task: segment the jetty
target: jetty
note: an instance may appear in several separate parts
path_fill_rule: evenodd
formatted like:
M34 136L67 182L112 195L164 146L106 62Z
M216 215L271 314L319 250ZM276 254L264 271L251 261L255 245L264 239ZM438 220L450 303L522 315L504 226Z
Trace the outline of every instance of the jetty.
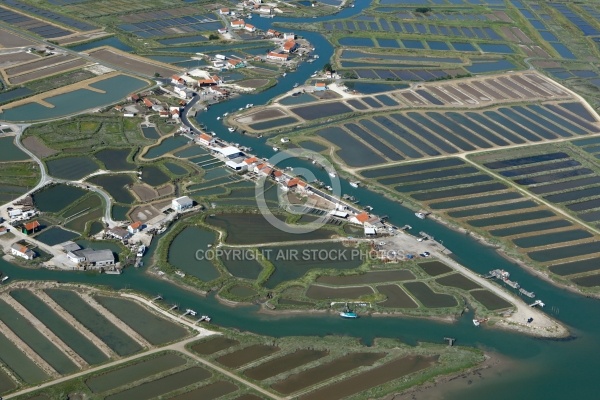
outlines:
M533 307L537 307L537 306L541 307L545 307L545 303L544 303L540 300L539 299L537 300L533 303L528 306Z

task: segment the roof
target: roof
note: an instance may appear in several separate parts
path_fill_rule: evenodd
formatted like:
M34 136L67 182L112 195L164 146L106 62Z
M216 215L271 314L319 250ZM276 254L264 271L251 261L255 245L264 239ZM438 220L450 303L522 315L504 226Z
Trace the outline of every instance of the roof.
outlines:
M279 170L275 170L273 174L275 177L279 177L283 176L283 172Z
M129 226L129 227L133 229L138 229L142 226L142 222L138 221L134 222Z
M193 200L187 196L183 196L172 200L182 206L189 205L193 204Z
M115 227L110 229L109 228L109 232L116 236L121 237L127 237L129 234L126 230L120 227Z
M261 168L261 172L265 173L266 175L270 175L272 171L272 169L271 168L267 166L268 167L266 167L262 169Z
M251 157L246 159L245 158L244 163L249 164L250 164L254 163L258 161L258 158L256 157Z
M288 55L284 54L277 53L273 52L269 52L269 54L268 55L272 57L276 57L283 58L287 59L288 57Z
M41 226L39 222L37 220L24 224L25 229L29 231L29 230L33 230Z
M230 59L226 61L229 62L227 63L234 65L236 65L243 62L240 60L236 60Z
M283 47L285 50L289 50L294 47L296 46L296 42L294 40L290 40L286 42L285 42Z
M361 214L356 215L356 219L360 222L362 223L366 222L369 218L369 214L365 212L359 213Z
M105 261L114 261L114 256L112 251L108 249L96 250L90 248L86 249L78 250L71 252L76 256L80 257L84 257L86 261L93 263Z
M144 98L143 101L146 106L151 107L153 105L152 100L151 102L148 98Z
M287 183L287 187L292 187L297 186L300 181L299 178L291 178Z
M317 87L326 87L326 83L322 82L318 82L314 85Z
M174 80L178 81L182 78L180 76L176 75L172 75L171 79L172 78Z
M301 180L299 180L298 185L298 186L305 187L307 186L307 183Z
M254 29L255 27L253 25L249 24L245 24L245 28L250 29Z
M263 169L266 165L267 164L262 163L260 164L259 164L255 167L259 170Z
M234 25L243 25L245 24L244 20L243 20L239 19L241 20L236 20L231 22L232 27Z
M227 146L227 147L215 149L215 150L221 154L226 157L240 153L240 149L236 147L232 146Z
M209 141L209 143L212 139L212 136L209 135L205 133L203 133L199 135L199 139L206 140L204 141Z
M65 251L70 252L78 250L82 249L81 248L77 243L70 241L68 241L64 243L63 242L62 246Z
M11 247L13 249L18 251L22 253L27 253L25 252L30 251L26 246L18 243L14 243Z
M221 8L220 11L223 12L229 12L229 9L227 8Z

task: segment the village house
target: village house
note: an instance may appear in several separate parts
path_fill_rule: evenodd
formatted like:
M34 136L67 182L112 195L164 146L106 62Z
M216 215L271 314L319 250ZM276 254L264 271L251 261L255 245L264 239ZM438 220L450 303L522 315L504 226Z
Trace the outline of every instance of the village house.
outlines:
M230 11L229 8L222 8L219 10L219 14L222 15L229 15Z
M200 87L204 87L213 86L217 85L217 81L216 83L213 79L201 79L203 80L198 80L198 84Z
M292 53L296 51L298 47L297 41L296 43L295 40L291 39L291 40L286 41L283 46L283 52L286 53Z
M181 76L182 81L183 79L184 84L188 86L192 86L196 83L196 79L191 76L186 74L186 75Z
M276 38L281 36L281 33L273 29L268 29L267 33L266 31L266 36L270 37L274 37Z
M179 107L170 107L170 111L172 119L178 120L180 117L180 112Z
M244 29L249 32L254 32L256 31L256 27L250 24L245 24Z
M34 233L41 227L41 224L36 220L24 224L23 226L22 233L26 234L27 235Z
M258 158L256 157L249 157L251 158L246 158L243 162L247 165L247 169L249 170L253 170L253 168L256 164L258 162Z
M286 42L288 40L292 40L296 39L296 37L295 33L283 33L283 38Z
M171 117L170 116L170 112L166 110L161 110L163 111L159 111L159 116L165 118Z
M228 61L227 59L227 68L232 69L236 69L245 67L244 61L240 60L229 59Z
M302 193L306 192L307 186L307 184L303 181L296 177L289 180L286 185L288 190L295 189L297 192Z
M228 32L227 28L220 28L216 30L218 31L217 32L220 34L226 34Z
M269 177L271 174L273 170L272 169L269 165L263 164L264 166L258 172L259 175L261 175Z
M180 76L176 75L172 75L171 80L171 84L176 85L180 84L184 84L185 82Z
M219 76L215 75L214 74L211 78L212 80L218 84L222 84L223 82L223 81Z
M327 90L327 86L325 82L317 82L314 86L314 90L317 91L322 91Z
M164 106L160 104L155 104L152 106L152 110L156 112L159 112L164 110Z
M171 206L175 211L180 212L189 209L193 207L193 200L187 196L183 196L172 200L172 202Z
M0 235L4 235L4 234L8 233L8 229L6 227L2 226L0 226Z
M145 98L143 100L144 105L150 109L155 104L150 100L151 99Z
M363 225L369 220L369 215L367 212L363 212L354 216L353 216L349 219L350 221L351 222Z
M36 254L30 249L26 246L18 243L14 243L11 247L11 254L14 256L26 259L27 260L32 260L35 258Z
M212 145L214 143L214 139L212 136L205 133L201 133L196 139L196 142L201 145L208 147Z
M235 20L230 23L232 29L243 29L245 26L245 21L240 19L239 20Z
M266 57L269 60L279 61L283 62L289 60L289 56L286 54L281 54L273 52L269 52Z
M123 241L129 238L130 236L129 232L125 229L120 227L116 227L105 230L105 234L110 237Z
M255 5L256 9L255 7L256 11L257 11L262 14L272 14L272 10L273 11L271 7L267 5L259 5L261 6Z
M88 249L77 250L68 252L67 256L69 260L78 265L83 264L98 269L107 266L111 266L115 264L115 260L114 255L111 250L107 249L100 250Z
M180 98L184 99L188 99L193 97L193 91L185 86L186 85L175 85L174 87L174 91Z
M285 177L282 171L278 170L274 170L272 175L274 179L278 182L282 182L285 178Z
M127 99L128 101L133 102L137 102L141 99L140 98L137 94L131 94Z
M143 226L142 222L138 221L137 221L135 222L134 222L127 227L127 231L131 234L134 234L139 232L142 230Z

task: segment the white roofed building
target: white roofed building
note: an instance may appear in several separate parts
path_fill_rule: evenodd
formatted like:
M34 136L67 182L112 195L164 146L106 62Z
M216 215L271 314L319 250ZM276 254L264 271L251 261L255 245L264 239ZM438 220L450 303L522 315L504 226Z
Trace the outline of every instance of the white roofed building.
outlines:
M172 208L176 211L180 212L188 209L193 207L193 200L187 196L183 196L172 200Z

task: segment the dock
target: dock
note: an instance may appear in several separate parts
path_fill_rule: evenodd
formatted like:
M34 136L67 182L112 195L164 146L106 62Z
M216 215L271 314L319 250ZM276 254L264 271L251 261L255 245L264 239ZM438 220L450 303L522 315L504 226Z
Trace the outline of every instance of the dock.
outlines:
M520 293L530 298L535 298L535 293L533 292L528 291L520 287L519 292Z

